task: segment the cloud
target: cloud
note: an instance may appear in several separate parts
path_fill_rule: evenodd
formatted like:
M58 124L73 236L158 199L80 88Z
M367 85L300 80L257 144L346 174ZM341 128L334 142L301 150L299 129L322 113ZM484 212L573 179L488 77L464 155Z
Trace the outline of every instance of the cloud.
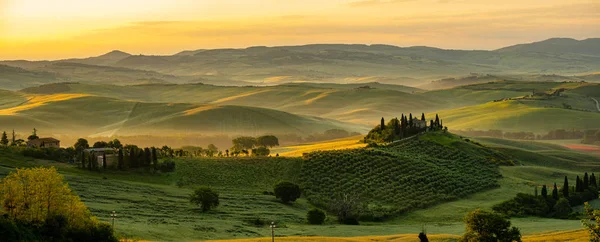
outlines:
M356 7L368 7L382 5L400 3L404 2L408 2L417 1L415 0L360 0L362 1L357 1L348 3L349 6Z

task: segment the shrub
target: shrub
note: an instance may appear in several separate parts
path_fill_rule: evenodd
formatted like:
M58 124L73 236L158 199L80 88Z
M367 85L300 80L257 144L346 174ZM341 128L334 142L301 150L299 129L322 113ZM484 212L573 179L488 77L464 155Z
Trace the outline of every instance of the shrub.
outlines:
M255 149L252 149L252 155L255 156L268 156L270 154L270 150L268 148L264 147L259 147Z
M326 216L325 212L319 209L315 208L310 210L309 210L307 214L307 219L309 224L318 225L323 224L326 218Z
M547 204L543 197L537 197L529 194L519 193L516 197L510 200L501 203L496 205L492 209L496 212L501 213L505 215L510 217L539 216L546 216L550 209Z
M459 241L471 242L480 241L499 241L504 242L521 241L521 235L519 229L515 227L511 227L511 222L499 214L478 209L470 213L465 217L466 231L463 237Z
M564 219L568 219L569 218L569 214L572 212L572 208L568 200L564 198L560 198L562 199L559 199L554 207L555 214L554 214L556 218Z
M301 191L299 186L293 183L285 181L283 181L275 185L274 189L274 193L276 197L280 199L284 203L295 202L301 195Z
M203 212L209 211L213 208L217 207L219 204L219 194L215 191L208 187L198 187L190 197L190 202L193 202L192 203L200 206Z
M175 171L176 164L174 161L170 160L166 160L159 164L158 169L162 172L171 172Z

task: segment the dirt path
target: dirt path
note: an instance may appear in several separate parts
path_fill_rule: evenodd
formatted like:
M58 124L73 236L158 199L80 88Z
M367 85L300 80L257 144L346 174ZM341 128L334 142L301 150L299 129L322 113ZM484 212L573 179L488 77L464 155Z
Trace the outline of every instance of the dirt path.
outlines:
M600 112L600 103L597 99L593 98L590 98L596 102L596 106L599 112Z

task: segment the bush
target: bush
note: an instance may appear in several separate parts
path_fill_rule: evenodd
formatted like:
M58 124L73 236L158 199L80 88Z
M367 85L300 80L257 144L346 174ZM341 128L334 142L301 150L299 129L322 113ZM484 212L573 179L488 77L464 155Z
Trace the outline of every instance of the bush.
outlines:
M176 165L174 161L170 160L166 160L159 164L158 169L162 172L171 172L175 171L175 169Z
M319 225L323 224L326 218L326 216L325 212L319 209L314 208L314 209L309 210L307 214L307 219L309 224L318 225Z
M276 197L280 199L284 203L295 202L301 195L301 191L299 186L293 183L284 181L279 183L275 185L274 189L274 193Z
M465 217L466 231L463 237L459 241L469 242L482 241L499 241L504 242L521 241L521 235L519 229L515 227L511 227L511 222L499 214L491 212L483 211L478 209L470 213Z
M516 197L512 199L493 206L493 211L504 214L505 215L511 217L539 216L543 217L547 215L550 210L546 201L541 196L537 197L529 194L519 193Z
M192 203L200 206L203 212L209 211L213 208L217 207L219 204L219 194L215 191L210 188L206 187L198 187L190 197L190 202L193 202Z
M569 218L569 214L572 212L572 208L568 200L564 198L560 198L562 199L559 199L554 207L554 211L555 211L554 217L562 219L567 219Z
M268 148L264 147L259 147L255 149L252 149L252 155L255 156L268 156L270 154L270 150Z

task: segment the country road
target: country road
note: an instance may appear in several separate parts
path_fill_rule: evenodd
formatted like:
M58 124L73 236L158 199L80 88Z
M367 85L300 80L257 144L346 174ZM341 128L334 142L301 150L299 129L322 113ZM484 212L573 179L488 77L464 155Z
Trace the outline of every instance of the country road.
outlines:
M599 112L600 112L600 103L597 99L593 98L590 99L592 99L596 102L596 106Z

